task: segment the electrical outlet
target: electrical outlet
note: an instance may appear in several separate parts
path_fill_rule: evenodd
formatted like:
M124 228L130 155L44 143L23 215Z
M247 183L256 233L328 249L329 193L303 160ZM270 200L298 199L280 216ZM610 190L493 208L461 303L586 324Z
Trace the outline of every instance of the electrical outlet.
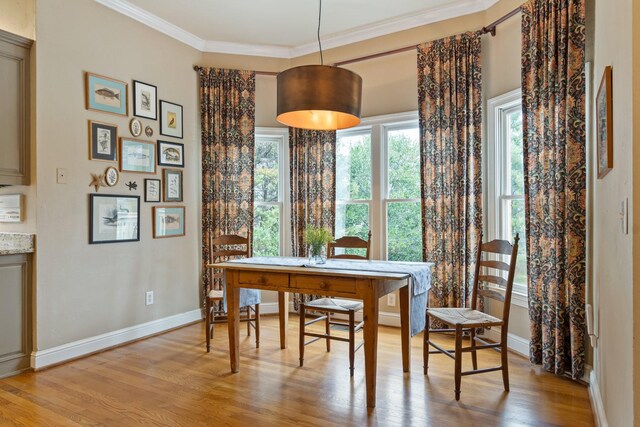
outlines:
M148 305L153 305L154 303L154 292L152 291L147 291L146 294L146 299L145 303L148 307Z
M387 305L390 306L394 307L396 304L396 295L393 293L387 295Z
M57 168L56 171L57 176L56 177L56 182L59 184L66 184L67 182L67 170L64 168Z

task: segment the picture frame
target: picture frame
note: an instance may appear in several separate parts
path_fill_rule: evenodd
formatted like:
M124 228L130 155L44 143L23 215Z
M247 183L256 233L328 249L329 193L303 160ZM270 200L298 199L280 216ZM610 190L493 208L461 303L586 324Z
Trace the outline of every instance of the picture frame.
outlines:
M160 99L160 134L166 136L182 139L183 137L183 108L181 105L166 101Z
M137 137L141 135L142 133L142 124L140 120L135 118L130 119L129 127L130 131L132 135L132 136Z
M0 195L0 223L19 223L23 221L24 217L24 195L20 194L9 194L5 195Z
M153 239L185 236L185 206L153 206Z
M128 116L128 84L122 81L103 76L85 71L85 95L86 109L124 116Z
M612 67L610 66L605 67L595 102L596 106L596 143L598 179L604 178L613 168L613 128Z
M158 165L163 166L184 167L184 145L185 144L159 140L157 142L157 151Z
M104 178L106 185L110 187L114 187L119 181L119 175L118 171L115 167L111 166L105 170Z
M157 120L157 87L153 85L139 81L133 79L133 115L137 117L148 118L146 119Z
M156 153L155 142L121 137L120 140L120 171L125 172L156 174Z
M163 169L163 202L183 202L183 188L182 179L183 175L181 170L171 169Z
M140 197L138 196L103 194L90 194L89 203L89 244L118 243L140 241Z
M114 162L117 161L118 142L118 125L92 120L88 120L89 139L89 159L94 160Z
M161 201L161 192L162 194L161 179L144 179L145 187L145 196L144 201L150 203L156 203Z

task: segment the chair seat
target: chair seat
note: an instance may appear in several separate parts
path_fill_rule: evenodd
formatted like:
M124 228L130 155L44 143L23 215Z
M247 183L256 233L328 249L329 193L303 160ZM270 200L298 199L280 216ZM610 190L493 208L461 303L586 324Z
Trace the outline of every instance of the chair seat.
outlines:
M501 319L492 316L480 311L469 308L433 308L431 309L426 309L429 315L441 321L450 325L454 325L473 326L477 325L484 326L497 326L503 323Z
M360 301L346 300L342 299L328 298L320 298L306 303L306 306L310 308L323 309L323 308L338 311L342 311L347 312L351 310L357 311L363 308L363 303Z
M211 299L223 299L224 295L224 291L222 290L216 290L214 289L209 291L208 297Z

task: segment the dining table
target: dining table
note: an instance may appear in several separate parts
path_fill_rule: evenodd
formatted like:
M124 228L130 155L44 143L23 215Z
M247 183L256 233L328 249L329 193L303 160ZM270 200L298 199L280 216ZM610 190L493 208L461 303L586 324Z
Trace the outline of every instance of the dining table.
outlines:
M410 337L425 324L419 321L412 325L411 314L411 304L417 300L426 310L426 292L430 285L431 263L397 263L386 261L337 260L329 259L323 264L310 264L307 258L281 257L253 257L208 265L224 270L226 307L228 316L228 329L231 372L236 373L240 371L239 336L240 310L240 289L254 289L278 292L280 347L285 350L288 345L287 331L290 293L297 293L356 299L363 301L365 377L367 407L374 408L376 403L377 350L380 298L395 291L399 291L400 327L403 372L410 372ZM421 308L417 313L425 313Z

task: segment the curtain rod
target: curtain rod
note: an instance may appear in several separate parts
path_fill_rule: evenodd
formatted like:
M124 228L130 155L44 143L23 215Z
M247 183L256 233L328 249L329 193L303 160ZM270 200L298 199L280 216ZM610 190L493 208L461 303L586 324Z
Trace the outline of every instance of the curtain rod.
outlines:
M377 58L414 50L419 45L412 45L378 53L355 58L334 63L333 66L340 66ZM516 15L521 11L520 6L500 18L479 30L478 33L481 35L487 34L496 35L496 27L510 18ZM255 71L256 75L276 76L279 72L263 71Z

